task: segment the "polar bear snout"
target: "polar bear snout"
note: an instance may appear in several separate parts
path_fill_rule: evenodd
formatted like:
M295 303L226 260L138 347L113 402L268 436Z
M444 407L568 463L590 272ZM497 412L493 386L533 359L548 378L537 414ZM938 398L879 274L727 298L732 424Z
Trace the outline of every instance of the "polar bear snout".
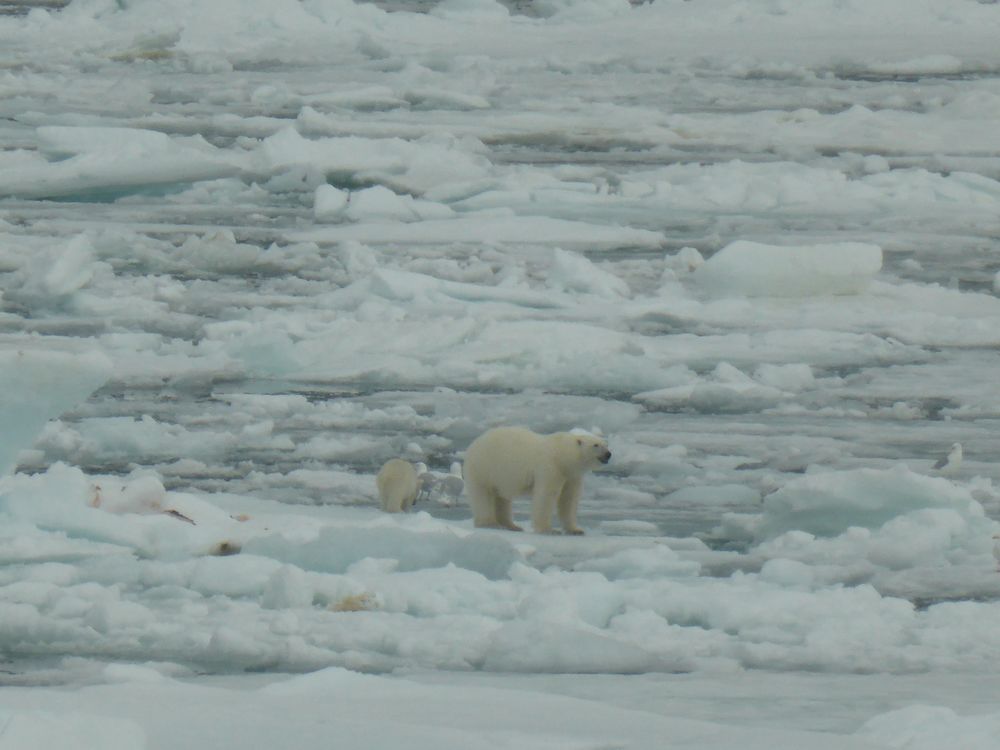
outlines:
M611 451L605 448L601 454L599 454L598 459L602 464L608 464L612 456Z

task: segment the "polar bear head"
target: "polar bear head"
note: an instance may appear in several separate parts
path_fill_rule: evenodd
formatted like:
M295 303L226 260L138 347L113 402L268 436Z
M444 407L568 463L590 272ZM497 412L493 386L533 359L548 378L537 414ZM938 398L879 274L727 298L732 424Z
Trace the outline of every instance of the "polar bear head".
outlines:
M588 433L575 431L571 433L580 455L581 466L587 469L593 468L600 464L606 464L610 461L611 455L607 442L604 438Z

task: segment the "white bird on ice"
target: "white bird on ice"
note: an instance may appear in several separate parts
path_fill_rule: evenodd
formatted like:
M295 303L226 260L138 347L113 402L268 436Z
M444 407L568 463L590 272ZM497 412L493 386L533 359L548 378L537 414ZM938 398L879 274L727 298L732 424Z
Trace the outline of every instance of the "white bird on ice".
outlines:
M944 457L935 463L933 468L941 475L950 475L957 472L962 462L963 454L962 446L958 441L952 444L950 452Z
M457 462L453 462L450 467L450 472L440 480L439 485L443 494L453 501L458 499L461 495L464 487L464 481L462 477L462 469L461 464Z
M414 502L428 499L436 484L436 479L423 462L419 462L414 465L418 476L417 481L418 492Z

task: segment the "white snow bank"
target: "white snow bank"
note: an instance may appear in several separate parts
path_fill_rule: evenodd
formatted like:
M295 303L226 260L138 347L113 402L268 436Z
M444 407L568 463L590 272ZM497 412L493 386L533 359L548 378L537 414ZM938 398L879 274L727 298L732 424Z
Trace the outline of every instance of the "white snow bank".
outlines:
M882 265L882 251L878 246L855 242L823 244L807 246L776 246L738 240L719 251L693 272L692 278L708 291L723 296L739 296L804 297L814 295L831 295L858 294L865 290Z
M0 351L0 423L4 424L0 436L0 475L7 473L14 467L18 451L31 446L47 421L56 417L85 399L111 375L112 364L104 355L97 352L75 353L29 349Z

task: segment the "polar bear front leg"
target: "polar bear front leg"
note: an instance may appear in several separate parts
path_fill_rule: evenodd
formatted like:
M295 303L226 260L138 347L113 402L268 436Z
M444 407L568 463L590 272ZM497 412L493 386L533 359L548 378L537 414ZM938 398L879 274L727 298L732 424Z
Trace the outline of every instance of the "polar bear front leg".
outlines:
M567 480L558 499L558 512L564 534L581 535L585 532L577 524L577 509L582 489L582 478Z
M563 479L558 476L544 474L536 477L533 492L532 520L533 528L536 533L545 534L552 533L552 518L556 509L557 503L565 483Z

